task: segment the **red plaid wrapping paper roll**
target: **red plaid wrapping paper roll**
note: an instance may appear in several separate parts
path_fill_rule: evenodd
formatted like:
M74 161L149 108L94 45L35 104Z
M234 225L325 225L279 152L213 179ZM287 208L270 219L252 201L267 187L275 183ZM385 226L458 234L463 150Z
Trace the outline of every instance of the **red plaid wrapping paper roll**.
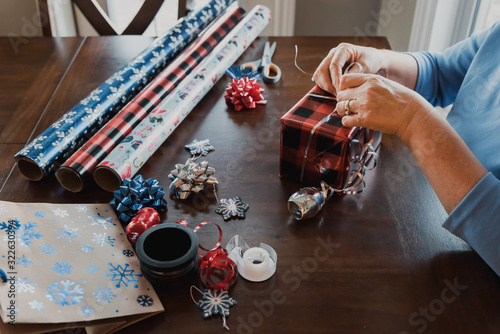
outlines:
M186 75L190 73L241 20L246 13L243 9L233 4L222 17L218 20L197 40L170 65L158 75L156 79L152 82L99 131L83 146L68 159L56 172L56 176L60 184L68 190L75 192L81 191L89 177L95 168L132 130L138 124L179 84Z
M343 127L341 117L334 111L336 104L335 100L311 96L311 94L331 96L316 85L290 110L281 119L280 176L300 180L303 167L304 171L302 182L307 185L318 186L323 180L335 189L345 189L349 184L351 172L359 167L359 162L357 158L361 153L364 145L369 142L376 150L380 144L381 134L375 131L358 127ZM312 129L329 114L333 115L330 119L316 128L311 136ZM306 159L304 159L305 153L309 143Z

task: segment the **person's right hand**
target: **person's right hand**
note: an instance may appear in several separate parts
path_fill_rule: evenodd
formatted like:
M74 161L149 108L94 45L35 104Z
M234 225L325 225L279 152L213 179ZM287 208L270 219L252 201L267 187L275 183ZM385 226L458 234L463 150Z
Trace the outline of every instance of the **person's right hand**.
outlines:
M369 47L358 46L346 43L341 43L335 48L331 49L329 53L323 60L314 73L313 78L316 84L321 88L336 96L338 90L340 85L340 79L345 69L352 63L357 62L362 66L362 71L359 66L353 66L348 73L357 73L362 72L368 74L377 74L382 68L383 57L377 49Z

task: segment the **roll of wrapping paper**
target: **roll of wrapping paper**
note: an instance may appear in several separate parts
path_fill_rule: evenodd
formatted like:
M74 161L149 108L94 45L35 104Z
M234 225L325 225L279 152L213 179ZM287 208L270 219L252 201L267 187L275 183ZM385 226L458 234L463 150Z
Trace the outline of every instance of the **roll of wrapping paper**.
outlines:
M270 10L264 6L256 6L219 44L181 83L176 89L151 112L150 116L144 119L105 159L96 169L93 174L95 180L99 186L106 190L111 191L118 189L123 179L132 177L148 159L168 137L204 96L224 74L226 69L230 67L267 25L270 20Z
M235 3L228 8L227 12L204 33L199 39L164 70L139 94L63 164L56 172L56 177L63 187L76 193L82 190L88 178L96 167L132 130L140 122L179 84L184 77L204 59L244 16L245 11Z
M145 50L112 76L53 124L23 149L15 155L21 173L31 180L39 180L56 169L62 163L88 139L107 121L122 108L161 70L166 67L167 63L185 48L187 44L194 40L200 32L227 8L234 0L210 0L207 5L191 13L182 19L164 35L154 41L151 46Z

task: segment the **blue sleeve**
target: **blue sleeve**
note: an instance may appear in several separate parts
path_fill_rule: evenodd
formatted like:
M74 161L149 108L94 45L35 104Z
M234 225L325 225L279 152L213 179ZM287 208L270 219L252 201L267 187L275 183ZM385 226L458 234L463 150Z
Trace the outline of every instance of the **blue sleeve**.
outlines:
M491 30L486 30L482 32L474 34L469 38L448 48L442 53L420 52L407 53L414 57L418 65L418 79L415 91L428 100L432 105L444 107L453 103L463 81L464 77L478 50Z
M500 182L492 173L488 173L483 179L479 181L454 210L446 220L442 226L468 243L500 277Z

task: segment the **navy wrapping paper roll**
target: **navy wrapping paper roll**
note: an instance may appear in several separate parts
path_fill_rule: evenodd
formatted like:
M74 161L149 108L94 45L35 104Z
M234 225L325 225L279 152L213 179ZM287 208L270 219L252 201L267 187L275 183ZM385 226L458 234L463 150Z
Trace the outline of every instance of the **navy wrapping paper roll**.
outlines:
M211 0L207 5L191 13L182 19L164 35L155 40L155 42L107 80L25 147L15 155L18 167L23 175L29 179L37 181L56 169L89 138L134 97L161 70L196 37L206 27L230 5L235 0Z

